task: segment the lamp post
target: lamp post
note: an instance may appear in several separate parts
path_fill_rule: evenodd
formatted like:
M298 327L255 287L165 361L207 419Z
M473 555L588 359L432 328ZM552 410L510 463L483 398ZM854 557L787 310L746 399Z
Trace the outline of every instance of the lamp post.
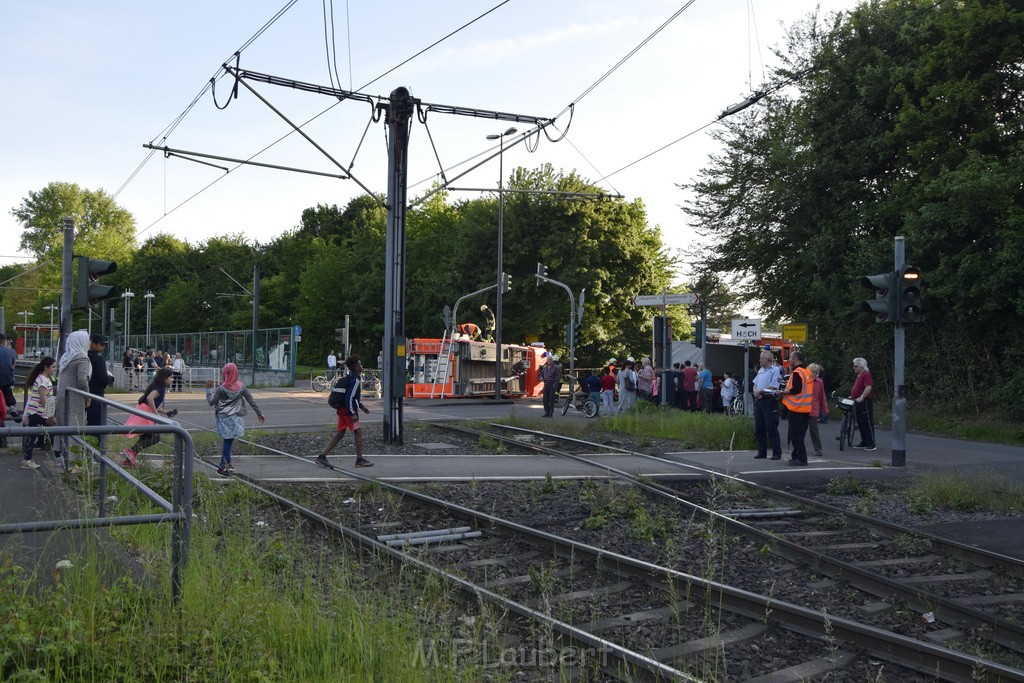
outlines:
M146 341L145 341L147 348L151 346L151 315L152 301L155 296L150 290L143 296L146 300Z
M131 300L135 295L131 290L123 292L122 297L125 301L124 320L124 348L129 349L128 339L129 341L130 319L130 306Z
M59 306L55 305L48 305L43 307L44 310L48 310L50 313L50 318L49 341L48 345L52 354L53 337L54 337L53 323L54 311L59 310Z
M499 175L498 192L499 204L497 250L497 277L495 323L496 362L495 369L495 399L501 399L502 328L503 244L503 209L504 205L503 186L503 153L504 149L503 138L516 133L517 128L511 127L501 133L488 135L487 140L499 140Z

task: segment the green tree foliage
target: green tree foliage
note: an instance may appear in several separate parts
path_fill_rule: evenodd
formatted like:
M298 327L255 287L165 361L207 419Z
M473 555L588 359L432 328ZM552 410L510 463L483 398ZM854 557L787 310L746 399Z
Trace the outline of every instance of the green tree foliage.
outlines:
M913 394L963 410L979 410L1000 404L1019 417L1020 401L1008 399L1024 390L1024 373L1018 361L1024 349L1024 272L1017 265L1024 241L1022 125L1024 110L1024 16L1019 3L985 0L937 4L923 0L874 0L829 25L812 18L791 30L779 79L795 78L795 85L770 97L749 114L729 123L719 137L725 146L691 187L697 198L685 208L714 245L707 254L708 268L745 278L745 298L762 300L766 314L811 323L813 355L844 369L854 354L869 357L877 382L890 386L892 327L872 324L857 308L868 292L858 286L859 276L892 270L893 236L906 236L907 260L924 271L926 322L908 328L908 380Z
M700 302L704 304L707 312L707 321L709 328L717 328L725 332L731 330L731 320L743 317L740 310L741 298L739 293L714 271L703 271L688 285L691 292L696 293L699 297Z
M88 190L68 182L52 182L39 191L33 191L9 212L23 225L19 243L20 248L33 254L37 262L26 268L27 274L9 283L4 300L17 310L26 310L36 313L33 322L49 321L48 315L44 317L42 307L56 303L61 291L63 250L63 219L71 217L75 224L74 254L116 261L119 267L129 259L134 247L135 220L129 212L116 204L103 190Z
M39 259L48 258L60 261L63 243L63 219L69 217L75 220L75 253L115 261L126 260L133 251L135 224L133 216L115 203L113 199L102 190L93 191L80 188L76 183L52 182L40 191L31 191L18 207L12 208L11 213L23 226L19 247L33 254Z

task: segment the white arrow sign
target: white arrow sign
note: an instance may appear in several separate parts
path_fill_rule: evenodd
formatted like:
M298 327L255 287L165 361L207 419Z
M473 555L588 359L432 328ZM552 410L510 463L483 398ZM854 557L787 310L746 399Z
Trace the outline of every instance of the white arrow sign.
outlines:
M697 303L699 299L698 295L694 293L685 293L681 294L655 295L637 295L632 298L633 305L638 306L651 306L693 304Z
M737 319L732 321L732 335L733 339L748 340L761 340L761 319Z

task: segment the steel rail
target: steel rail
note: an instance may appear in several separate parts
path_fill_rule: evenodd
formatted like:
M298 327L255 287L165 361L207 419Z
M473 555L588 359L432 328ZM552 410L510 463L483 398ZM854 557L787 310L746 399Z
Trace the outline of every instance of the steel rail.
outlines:
M630 650L610 641L512 600L434 565L430 564L337 522L298 503L265 488L243 477L235 477L240 481L269 497L280 505L297 512L327 529L365 547L381 553L402 564L411 565L425 572L439 576L450 584L476 599L483 598L511 612L528 619L541 622L572 642L597 649L620 662L624 668L619 672L629 674L628 680L672 680L699 683L699 679L644 655ZM384 482L378 482L381 486L402 494L416 497L422 495ZM627 667L639 667L643 678L636 678L637 672Z
M824 511L851 517L867 527L884 531L888 535L909 534L924 538L947 549L950 553L969 563L985 566L996 566L1018 576L1024 577L1024 560L985 549L968 545L923 531L852 511L845 510L836 506L775 488L737 476L723 473L687 463L683 463L657 456L554 434L494 423L487 423L491 426L506 430L522 432L612 451L646 459L745 485L766 493Z
M745 485L774 496L836 514L841 514L857 520L863 525L879 530L885 531L887 535L909 534L924 538L947 549L949 553L969 563L984 566L996 566L1018 576L1024 577L1024 560L938 536L934 534L855 512L749 480L687 463L683 463L652 455L564 436L496 423L487 423L491 426L506 430L523 432L629 455L646 459Z
M781 623L795 632L827 642L829 637L853 643L886 660L944 680L957 681L1024 681L1024 672L1001 664L840 617L772 598L565 538L389 483L377 480L379 486L399 494L491 526L501 527L546 545L566 557L586 556L603 566L614 564L616 570L655 579L660 582L700 588L713 598L716 605L754 619L764 619L766 615L782 615ZM417 566L437 572L456 585L463 586L474 593L493 595L490 591L416 559ZM499 603L524 616L541 613L497 595ZM288 506L297 505L254 484L250 484ZM583 641L589 645L611 643L602 639ZM580 629L570 626L567 635L580 633ZM380 546L374 540L354 532L372 543L373 548ZM654 661L635 653L641 663ZM563 622L553 621L562 629ZM318 519L327 519L314 512ZM639 663L628 658L631 664ZM553 619L543 614L545 620Z
M736 531L769 545L779 556L814 566L816 570L833 578L843 580L860 589L883 599L896 594L916 610L933 613L937 619L949 622L961 622L984 630L985 636L990 640L1018 652L1024 650L1024 626L924 590L915 588L853 564L840 560L748 524L743 521L704 507L680 497L677 492L654 482L643 480L632 474L606 464L597 463L584 457L535 444L528 444L495 434L458 426L432 423L435 427L477 435L485 435L508 444L571 459L614 474L655 495L682 505L692 511L720 521ZM570 441L597 447L602 445L569 438ZM559 436L541 432L532 433L557 439ZM749 483L741 479L729 476L734 482ZM523 428L510 428L514 431L532 432Z

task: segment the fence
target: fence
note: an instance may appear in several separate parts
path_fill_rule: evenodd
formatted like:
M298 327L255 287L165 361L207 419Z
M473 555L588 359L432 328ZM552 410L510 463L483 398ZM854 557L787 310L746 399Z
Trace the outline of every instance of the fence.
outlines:
M201 385L208 379L218 380L220 368L230 361L238 366L241 378L248 386L293 386L295 379L294 328L269 328L257 330L254 338L252 330L241 330L168 334L130 335L111 339L109 360L115 368L123 367L123 356L125 349L153 349L168 353L173 357L180 353L187 369L191 369L188 375L190 386ZM134 388L134 383L117 384L123 388ZM255 355L255 377L253 372Z
M192 505L192 483L194 452L191 436L177 422L165 417L120 404L73 388L65 389L63 424L69 423L69 394L78 394L101 404L101 426L8 427L0 429L0 434L11 437L36 437L40 435L67 437L90 456L91 461L98 464L98 517L41 521L0 525L0 534L50 531L62 529L80 529L171 522L171 577L172 595L176 602L180 599L181 585L181 571L187 562L191 531ZM107 434L130 434L169 433L174 435L174 452L172 486L172 501L168 502L105 454L105 444ZM165 512L161 513L107 517L105 513L107 474L108 469L126 481L148 499ZM107 424L107 410L111 407L129 414L142 417L155 423L151 425L139 425ZM99 450L83 439L85 435L99 436Z

